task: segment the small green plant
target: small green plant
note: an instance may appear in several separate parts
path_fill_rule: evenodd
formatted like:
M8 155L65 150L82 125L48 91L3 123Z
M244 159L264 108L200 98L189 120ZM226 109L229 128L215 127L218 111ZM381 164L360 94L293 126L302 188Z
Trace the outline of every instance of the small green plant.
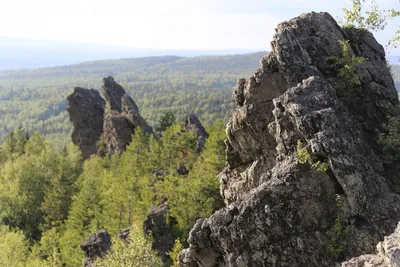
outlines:
M392 162L399 159L400 155L400 137L399 133L400 129L400 117L395 116L390 118L389 119L387 123L383 125L383 128L384 132L378 134L378 144L382 145L383 150L387 156L386 160Z
M345 41L339 40L341 47L342 51L340 56L331 56L326 58L327 62L332 69L336 71L338 76L339 80L334 86L338 93L339 97L342 97L346 100L353 100L355 96L355 91L357 87L361 85L361 81L359 76L356 70L357 67L365 62L365 59L362 57L358 57L352 56L349 49L350 45L348 40Z
M102 133L99 138L96 142L96 146L98 151L100 155L103 155L105 152L106 147L105 146L104 137L104 133Z
M161 260L152 249L151 241L147 240L140 227L132 227L129 237L125 240L118 238L115 239L111 248L111 250L105 257L96 259L96 267L108 267L112 266L127 267L162 267L163 265Z
M390 21L394 20L400 16L400 11L390 8L384 9L380 8L376 0L351 0L352 4L352 8L350 9L343 8L344 16L344 21L340 20L339 22L343 28L348 27L355 27L370 30L376 32L384 30ZM397 48L399 44L400 40L400 28L397 28L392 38L388 40L386 47L388 51L392 48Z
M331 228L327 233L329 240L328 250L331 255L338 261L346 248L346 244L348 233L348 229L344 226L344 221L341 214L343 210L343 204L341 199L339 195L337 195L336 198L336 203L338 210L335 221L334 225Z
M380 156L382 165L385 169L388 174L388 177L391 185L391 189L396 193L400 193L400 180L398 177L398 168L400 161L400 127L399 106L396 106L391 113L394 115L389 117L387 122L382 125L382 131L377 134L377 142L380 146L383 152Z
M307 163L311 165L311 168L315 169L318 171L322 171L324 172L328 170L328 166L327 164L320 161L315 162L312 160L310 155L308 151L307 152L307 147L303 147L301 140L298 140L297 143L297 152L296 157L299 162L299 163L303 164Z
M183 246L183 245L178 238L177 240L176 238L175 243L173 248L169 254L169 255L172 261L172 263L171 267L179 267L179 261L178 257L181 250L182 251L184 247Z

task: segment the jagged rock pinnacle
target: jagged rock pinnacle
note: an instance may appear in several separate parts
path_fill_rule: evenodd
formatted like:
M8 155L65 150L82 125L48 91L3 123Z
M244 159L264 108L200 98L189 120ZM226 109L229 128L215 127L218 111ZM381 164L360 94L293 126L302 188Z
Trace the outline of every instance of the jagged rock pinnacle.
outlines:
M153 131L140 114L137 105L125 91L122 86L115 82L114 77L105 77L103 83L102 91L105 101L102 99L97 91L92 89L76 88L73 94L68 97L69 105L67 109L74 126L74 131L72 135L73 142L80 147L80 148L85 159L91 155L99 152L97 146L98 142L102 142L101 146L104 146L105 153L109 155L116 153L122 153L130 142L132 135L137 127L142 128L145 133L152 135Z

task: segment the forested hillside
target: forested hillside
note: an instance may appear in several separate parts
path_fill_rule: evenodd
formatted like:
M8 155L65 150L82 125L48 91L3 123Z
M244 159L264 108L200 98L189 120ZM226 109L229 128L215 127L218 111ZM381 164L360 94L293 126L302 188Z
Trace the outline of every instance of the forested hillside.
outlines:
M196 113L205 125L209 125L217 119L227 119L233 108L231 101L231 90L239 77L248 77L259 65L259 61L266 52L259 52L250 54L226 56L210 56L185 58L172 56L96 61L67 66L19 71L0 72L0 141L4 140L7 133L22 124L30 133L37 131L58 144L65 144L70 140L71 126L65 110L67 104L66 96L71 93L76 86L99 89L103 76L113 76L125 88L139 106L142 115L153 127L162 114L169 110L173 111L178 119L192 111Z
M219 193L218 180L216 176L225 164L224 123L220 119L207 129L209 136L202 151L196 149L197 137L193 131L183 131L179 122L169 125L159 138L147 135L138 127L134 134L131 143L122 155L115 154L110 157L94 156L83 162L79 149L71 144L61 151L57 151L51 144L37 133L29 137L23 128L19 128L12 132L0 147L0 237L0 266L31 267L43 267L82 266L83 252L79 245L87 239L89 235L101 229L106 229L114 237L123 229L132 226L130 237L132 243L127 247L122 244L117 251L120 258L133 260L124 265L112 258L106 259L97 266L171 266L171 259L167 256L167 263L162 265L152 248L151 241L144 239L143 232L143 223L150 208L167 197L169 207L168 218L172 243L176 240L178 248L185 243L190 229L198 218L208 216L224 205ZM179 175L177 167L183 164L187 171Z

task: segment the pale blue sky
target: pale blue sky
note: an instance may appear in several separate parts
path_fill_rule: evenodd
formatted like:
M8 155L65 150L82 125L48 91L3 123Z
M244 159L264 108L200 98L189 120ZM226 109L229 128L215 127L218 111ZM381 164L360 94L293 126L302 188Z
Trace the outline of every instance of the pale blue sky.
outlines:
M350 0L171 0L115 0L111 1L97 0L2 0L2 14L0 18L0 36L8 36L42 40L59 40L96 43L142 48L179 49L258 49L268 50L275 26L280 22L305 12L314 11L329 11L335 18L342 15L341 7L350 7ZM400 9L399 0L377 0L381 6L390 6ZM379 34L378 38L381 43L385 43L396 26L395 22L386 34Z

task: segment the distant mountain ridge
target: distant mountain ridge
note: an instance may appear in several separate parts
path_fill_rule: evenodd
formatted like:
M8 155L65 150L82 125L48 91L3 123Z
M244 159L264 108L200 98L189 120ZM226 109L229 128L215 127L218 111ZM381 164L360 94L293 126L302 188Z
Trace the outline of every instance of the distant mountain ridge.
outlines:
M188 57L208 55L221 55L242 54L252 52L255 50L245 49L209 50L198 50L148 49L85 43L80 43L57 41L46 41L34 40L10 37L0 37L0 71L9 70L15 70L57 66L76 64L87 61L127 58L134 58L154 56L176 55L177 56Z

